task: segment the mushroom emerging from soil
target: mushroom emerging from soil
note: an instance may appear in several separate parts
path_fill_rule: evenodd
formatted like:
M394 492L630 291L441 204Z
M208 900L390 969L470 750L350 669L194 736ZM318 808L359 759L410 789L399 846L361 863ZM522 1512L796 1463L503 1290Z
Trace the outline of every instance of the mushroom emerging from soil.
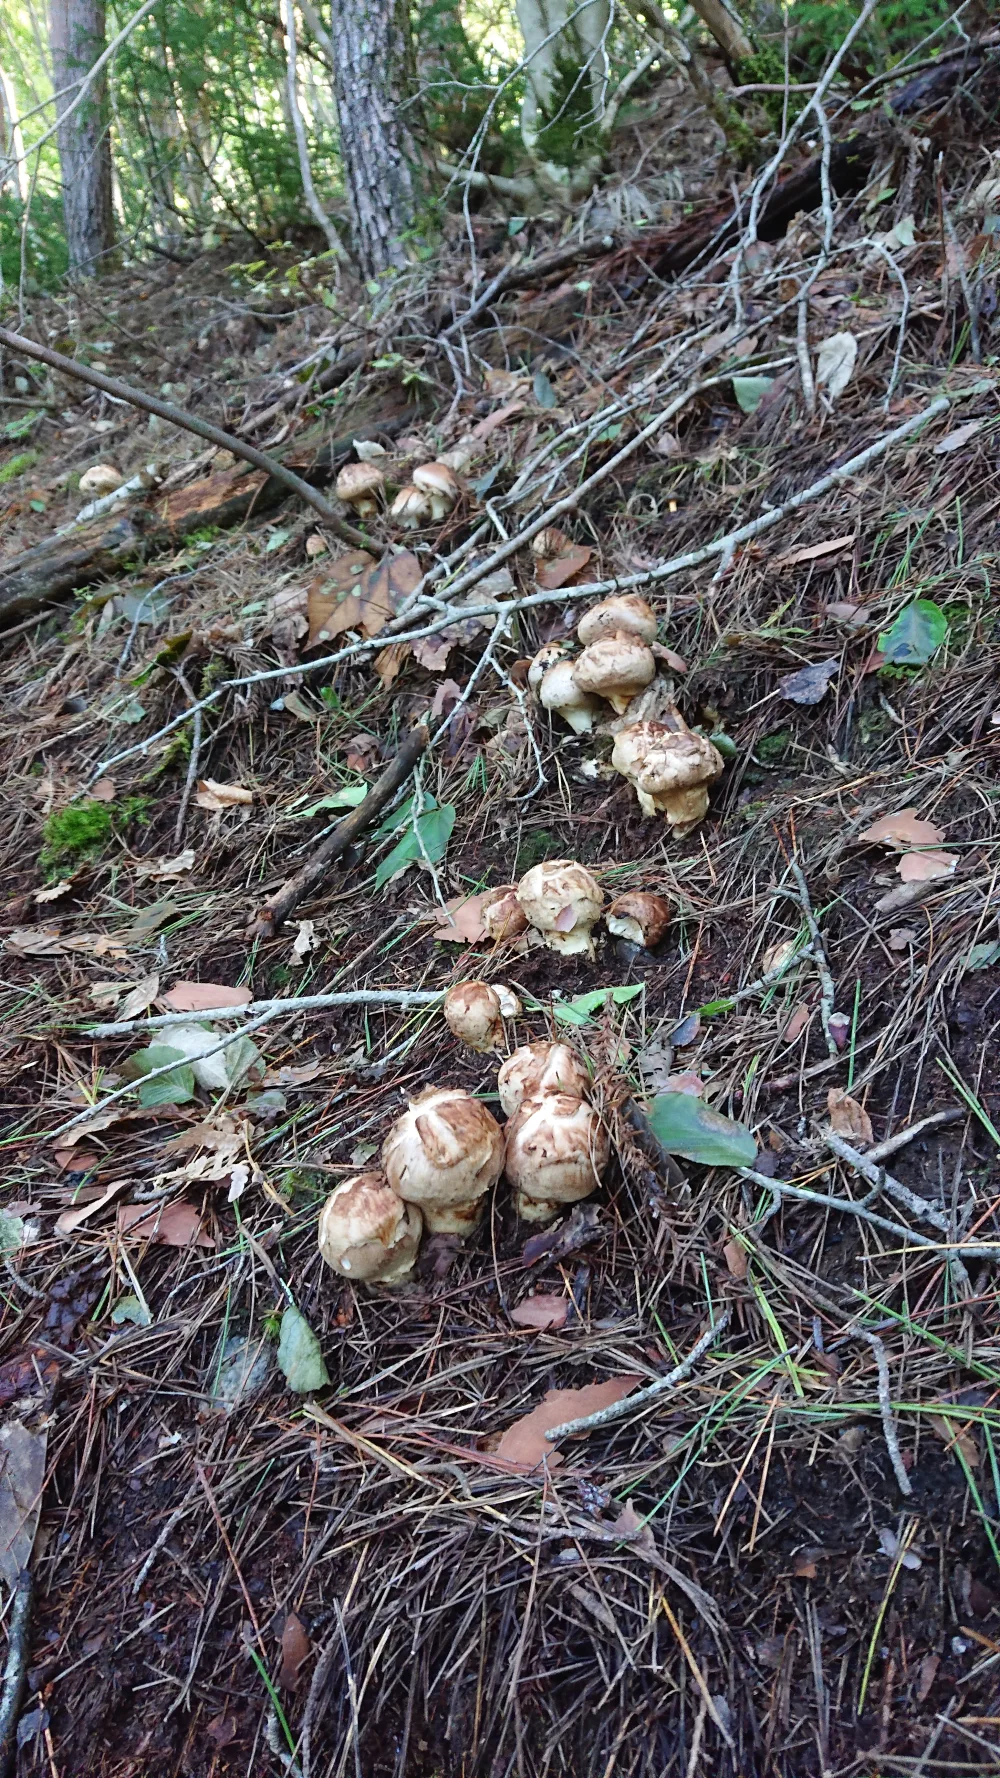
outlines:
M504 1145L502 1130L485 1106L463 1089L430 1087L413 1100L392 1127L383 1145L382 1162L388 1182L401 1198L420 1207L426 1228L433 1233L465 1235L477 1225L485 1205L485 1195L501 1175Z
M430 522L434 513L430 496L412 483L405 485L396 496L390 510L390 518L402 529L418 528Z
M646 948L653 948L661 941L672 919L673 909L668 899L660 895L641 891L622 894L609 907L606 918L606 925L611 934Z
M555 1093L582 1099L588 1098L592 1083L585 1065L567 1043L537 1041L516 1049L499 1070L497 1083L501 1105L505 1114L510 1118L526 1100L537 1100Z
M379 500L384 490L385 480L382 470L374 462L349 462L342 467L337 477L335 488L337 497L354 508L360 518L372 517L377 513Z
M518 885L517 897L530 925L540 932L547 947L564 954L583 954L593 957L594 947L591 930L600 917L604 901L603 893L593 875L581 864L567 860L558 860L537 865L527 872Z
M530 547L533 555L538 561L547 561L559 556L563 552L571 547L571 541L567 534L555 526L547 526L537 533L531 541Z
M573 664L574 677L582 692L605 698L619 715L624 713L632 699L655 679L656 660L647 644L633 636L615 635L604 637L588 646Z
M420 1242L422 1219L419 1209L402 1201L379 1170L362 1173L340 1184L329 1197L321 1210L318 1226L318 1243L323 1260L335 1271L356 1281L394 1283L411 1271Z
M503 1019L516 1017L521 1009L519 999L504 985L473 981L456 985L446 994L443 1006L445 1020L454 1035L477 1051L484 1053L499 1047L503 1038Z
M642 811L650 816L660 811L681 836L702 820L708 808L708 785L723 772L723 758L708 739L691 731L684 725L678 729L657 721L643 721L622 728L615 740L611 764L634 785Z
M415 468L413 472L413 485L430 498L432 518L436 522L447 516L458 500L461 489L454 471L441 461L434 461Z
M482 904L482 922L489 937L496 943L516 939L526 930L528 923L517 897L517 884L502 885L492 891Z
M592 732L594 718L601 712L598 700L583 689L576 675L576 662L567 658L555 662L542 676L537 693L538 698L543 707L558 713L577 734Z
M564 1093L551 1093L542 1098L524 1101L507 1126L505 1172L514 1189L516 1214L526 1221L547 1221L557 1214L562 1204L576 1202L590 1195L598 1186L609 1156L609 1140L596 1111L585 1101Z
M121 471L109 464L97 463L86 469L80 477L78 485L80 493L91 498L103 497L115 491L122 485L124 478Z
M586 647L609 636L628 635L650 645L657 639L657 620L655 612L641 596L633 594L620 594L602 601L584 613L578 625L577 632L581 644Z

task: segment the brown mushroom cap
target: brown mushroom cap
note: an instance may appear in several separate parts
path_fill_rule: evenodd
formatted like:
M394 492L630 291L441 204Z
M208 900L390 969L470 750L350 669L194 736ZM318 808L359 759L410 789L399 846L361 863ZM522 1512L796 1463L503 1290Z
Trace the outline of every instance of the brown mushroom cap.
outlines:
M453 470L441 461L436 460L416 467L412 473L413 484L430 498L433 520L441 520L455 505L462 490Z
M433 515L432 502L430 496L411 483L405 485L396 496L390 510L390 518L403 529L417 528L430 522Z
M482 922L490 938L497 943L516 938L526 930L528 922L517 898L517 884L502 885L492 891L482 904Z
M555 1092L582 1099L588 1098L592 1083L585 1065L568 1043L537 1041L516 1049L500 1068L497 1083L502 1109L508 1117L513 1116L525 1100L538 1100Z
M475 1227L485 1206L485 1195L496 1182L502 1169L504 1144L502 1131L486 1107L463 1089L430 1087L413 1100L391 1128L382 1148L382 1162L388 1182L403 1200L420 1205L425 1225L432 1232L466 1234Z
M422 1226L420 1210L403 1202L389 1185L382 1171L369 1171L342 1182L329 1197L321 1210L318 1225L318 1245L324 1261L339 1273L356 1281L392 1283L410 1272L418 1250Z
M567 1094L553 1093L540 1099L524 1101L507 1126L505 1173L514 1190L517 1213L525 1220L544 1221L557 1214L560 1205L575 1202L590 1195L599 1185L609 1157L609 1141L596 1110L586 1102Z
M339 471L335 485L336 497L355 508L360 516L370 516L377 511L378 500L384 489L385 477L377 464L369 462L348 462Z
M453 1034L476 1051L486 1053L498 1047L503 1039L503 1023L498 995L488 983L481 981L472 981L459 984L449 990L444 999L443 1010L445 1021Z
M657 617L651 606L641 596L634 594L619 594L602 601L584 613L578 625L577 632L580 641L585 647L610 635L630 635L650 645L657 639Z
M530 925L541 933L547 947L565 954L593 954L592 928L600 917L605 897L593 875L581 864L568 860L557 860L537 865L527 872L518 885L517 896Z
M88 467L79 478L78 489L81 494L90 497L103 497L117 490L125 480L123 473L113 465L105 463L97 463Z
M542 676L537 693L538 699L544 708L556 711L577 734L591 732L595 716L600 713L600 704L596 698L583 689L576 675L577 662L565 658L555 662Z
M632 699L652 681L656 672L655 658L647 644L637 638L625 635L604 636L588 646L573 664L574 675L582 691L605 698L619 714L623 713Z
M606 922L609 933L648 948L655 947L665 934L673 915L672 905L666 897L653 893L639 891L622 894L614 900L607 911Z
M680 730L654 720L627 725L616 735L611 764L635 786L642 811L649 815L662 811L671 826L684 833L702 819L708 808L708 785L723 772L723 758L708 739L689 730L685 724Z
M536 560L543 561L553 559L571 547L571 539L556 526L546 526L531 539L530 549Z

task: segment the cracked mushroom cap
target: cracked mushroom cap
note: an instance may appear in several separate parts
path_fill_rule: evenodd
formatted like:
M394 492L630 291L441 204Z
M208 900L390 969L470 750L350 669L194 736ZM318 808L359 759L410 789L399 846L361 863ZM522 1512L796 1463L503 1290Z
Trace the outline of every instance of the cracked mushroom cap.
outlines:
M582 691L606 699L618 714L622 714L635 696L651 683L656 674L656 661L648 645L637 638L625 635L613 635L604 637L588 646L573 664L574 676Z
M371 516L377 511L379 499L384 490L385 479L382 471L375 462L349 462L343 466L338 474L335 486L337 498L354 507L360 517Z
M588 1099L592 1083L586 1066L567 1043L538 1041L518 1048L502 1065L498 1074L498 1091L503 1112L510 1118L526 1100L537 1100L556 1093L582 1099Z
M577 662L567 658L555 661L542 676L537 692L538 700L543 707L558 713L577 734L592 732L594 717L600 714L600 702L582 688L576 673Z
M405 485L396 496L390 510L390 517L396 525L403 529L418 528L430 522L433 516L431 497L411 482Z
M382 1148L382 1162L389 1184L405 1202L418 1204L426 1227L430 1232L465 1235L477 1225L485 1205L485 1195L501 1175L505 1142L500 1127L485 1106L463 1089L430 1087L413 1100L391 1128Z
M604 901L603 893L594 876L581 864L568 860L559 860L539 864L527 872L518 885L517 897L530 925L540 932L547 947L565 954L581 953L592 956L594 949L591 930L600 917Z
M610 1155L609 1139L596 1110L586 1102L569 1094L552 1093L540 1099L524 1101L507 1126L505 1173L514 1190L516 1213L525 1221L547 1221L557 1214L561 1205L587 1198L598 1186Z
M657 617L651 606L641 596L633 594L620 594L601 601L583 614L577 628L578 639L585 647L612 635L628 635L650 645L657 639Z
M446 994L443 1005L445 1021L454 1035L477 1051L484 1053L500 1047L504 1036L503 1019L516 1017L521 1009L519 999L504 985L473 981L456 985Z
M413 484L430 498L432 510L432 517L436 521L444 518L456 504L461 491L460 485L454 471L441 461L434 461L415 468L413 472Z
M531 662L528 671L528 686L534 696L538 697L542 678L553 665L568 658L569 645L561 641L550 641L541 647Z
M370 1170L341 1183L327 1199L318 1218L318 1244L323 1259L333 1270L356 1281L393 1283L412 1270L420 1242L422 1219L419 1209L402 1201L389 1185L383 1172Z
M723 759L710 741L685 727L676 729L652 720L628 725L617 734L612 755L612 766L634 785L641 808L648 816L662 811L670 825L683 834L703 819L708 807L708 785L723 772Z
M517 884L502 885L492 891L482 904L482 922L489 937L496 943L516 939L526 930L528 923L517 897Z
M669 900L662 895L640 891L622 894L613 901L607 912L606 923L609 932L634 944L650 948L655 947L663 937L672 919L673 909Z

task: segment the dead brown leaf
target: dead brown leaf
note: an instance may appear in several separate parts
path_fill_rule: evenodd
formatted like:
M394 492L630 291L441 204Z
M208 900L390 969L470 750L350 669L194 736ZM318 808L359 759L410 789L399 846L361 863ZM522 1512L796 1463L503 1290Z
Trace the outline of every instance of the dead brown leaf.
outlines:
M729 1272L732 1277L740 1280L746 1277L748 1269L748 1258L746 1250L743 1245L735 1240L725 1242L723 1249L723 1255Z
M382 649L374 658L373 665L376 673L385 689L389 688L398 676L411 651L411 646L407 643L393 643Z
M118 1009L118 1017L123 1020L135 1019L150 1006L159 992L159 974L153 974L143 979L129 990Z
M914 846L937 846L945 837L943 831L933 823L919 819L915 808L906 808L894 814L882 817L858 835L860 842L883 844L900 851L905 851Z
M289 1613L285 1621L281 1637L282 1664L279 1673L279 1683L282 1688L295 1691L300 1683L300 1669L311 1653L311 1643L304 1626L295 1613Z
M118 1230L123 1235L157 1244L182 1248L194 1245L203 1248L215 1248L216 1241L202 1229L200 1214L194 1205L181 1201L149 1209L143 1205L123 1205L118 1210Z
M375 565L374 558L364 550L340 553L328 562L308 587L308 647L329 641L346 631L363 628L365 604L362 591L365 574Z
M919 1680L916 1695L917 1701L921 1703L925 1702L934 1684L940 1664L941 1657L936 1654L928 1654L922 1660L919 1667Z
M242 786L207 779L198 781L197 793L194 800L197 806L211 812L217 812L233 806L253 804L254 792Z
M154 861L138 863L135 868L136 877L146 877L156 880L176 880L193 868L195 861L195 849L190 846L171 858L161 858Z
M854 542L854 533L842 535L824 542L786 552L773 559L770 566L775 569L783 569L838 554Z
M593 550L586 546L572 545L557 556L538 565L536 569L536 583L541 590L556 590L573 582L589 564L593 556Z
M569 1303L567 1297L541 1293L526 1298L510 1312L510 1319L515 1326L553 1331L565 1326L568 1317Z
M793 1010L786 1023L782 1032L783 1041L789 1044L796 1042L802 1034L810 1019L812 1010L808 1003L802 1001Z
M890 929L888 940L888 947L891 951L900 952L907 950L918 941L919 935L915 929L905 926Z
M867 1113L859 1102L846 1092L832 1087L828 1093L827 1103L831 1129L847 1141L863 1146L869 1146L873 1140L873 1129Z
M973 1432L969 1427L963 1428L945 1416L931 1415L928 1420L932 1429L949 1451L959 1451L970 1468L976 1468L982 1463L982 1455Z
M162 997L162 1002L173 1011L198 1012L224 1007L237 1007L249 1004L254 999L250 987L234 987L208 982L197 982L180 980Z
M524 411L526 403L522 400L517 399L511 401L478 423L472 430L471 437L478 442L483 442L496 430L508 421Z
M484 941L488 935L483 922L483 910L488 901L495 895L496 890L486 890L474 896L456 896L435 910L432 937L441 941L472 944Z
M127 1179L121 1179L110 1184L98 1198L79 1204L61 1214L55 1225L55 1233L63 1237L70 1237L85 1223L109 1203L131 1182Z
M640 1384L640 1377L633 1375L620 1375L577 1389L551 1389L537 1407L514 1422L503 1434L496 1451L497 1456L526 1469L534 1469L546 1458L550 1469L560 1464L563 1456L545 1439L546 1432L561 1423L588 1415L623 1399Z
M117 793L115 781L109 777L102 777L93 784L89 791L90 800L106 803L114 801Z
M815 1579L818 1571L815 1557L810 1551L804 1550L797 1553L793 1559L792 1573L796 1578Z
M929 882L953 874L959 861L958 856L941 851L931 850L924 852L907 852L900 859L896 868L903 883Z

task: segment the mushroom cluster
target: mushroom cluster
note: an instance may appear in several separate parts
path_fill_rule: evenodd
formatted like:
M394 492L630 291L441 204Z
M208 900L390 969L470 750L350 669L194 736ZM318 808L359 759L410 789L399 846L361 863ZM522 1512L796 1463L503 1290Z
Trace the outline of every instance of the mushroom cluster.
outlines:
M508 1114L504 1169L513 1192L516 1214L524 1221L548 1221L563 1207L589 1196L600 1183L611 1152L607 1134L589 1098L590 1079L583 1064L567 1044L539 1042L517 1050L499 1070L498 1087L503 1108Z
M644 891L626 893L613 900L605 912L605 895L591 871L576 861L560 859L533 866L517 884L507 884L490 891L481 911L487 935L498 944L533 932L535 941L563 955L583 955L593 959L595 953L594 930L603 914L610 934L651 950L661 942L673 917L673 908L666 896ZM450 991L445 1001L445 1017L452 1031L475 1048L495 1049L503 1027L497 1021L517 1014L516 996L513 1012L487 998L511 993L498 984L468 983ZM482 1025L473 1025L473 1006Z
M432 461L413 468L412 479L397 492L390 508L390 519L401 529L412 529L442 520L454 508L462 489L453 468L447 461ZM351 461L344 465L338 474L335 486L337 497L353 508L359 519L369 519L375 516L386 497L386 476L376 461Z
M621 729L615 739L611 764L632 783L644 814L663 813L669 826L681 837L702 821L708 809L708 786L723 772L723 759L710 740L688 728L676 711L669 722L641 721Z

